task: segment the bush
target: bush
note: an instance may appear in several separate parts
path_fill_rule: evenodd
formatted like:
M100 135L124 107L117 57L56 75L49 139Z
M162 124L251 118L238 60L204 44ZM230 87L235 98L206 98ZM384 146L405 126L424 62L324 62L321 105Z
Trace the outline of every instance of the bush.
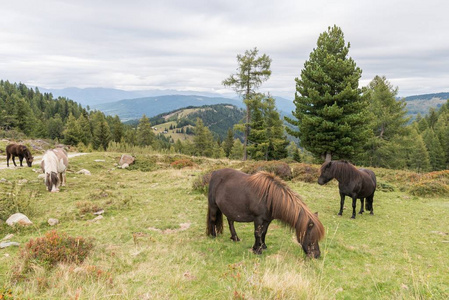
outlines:
M193 167L195 164L189 159L179 159L181 160L177 160L171 163L170 166L177 169L181 169L187 167Z
M49 269L60 263L72 263L79 264L84 261L93 247L92 241L79 237L73 238L64 233L59 233L53 230L46 233L44 237L32 239L22 248L19 256L23 261L25 268L23 271L26 272L30 269L30 264L35 263L43 266Z
M278 176L284 180L290 180L292 177L292 173L290 168L288 164L284 162L278 161L264 161L262 162L258 162L253 164L249 164L244 167L243 167L242 171L249 174L254 174L260 171L265 171L273 173Z
M296 180L305 182L309 183L313 182L317 182L320 172L318 167L308 164L302 163L298 163L300 164L296 164L292 167L293 171L293 179Z
M421 182L415 183L410 186L409 191L412 195L423 197L448 196L449 192L449 186L442 181L432 180L422 180Z
M197 191L207 195L208 193L209 183L211 178L212 172L213 171L211 171L199 176L193 181L192 188L195 191Z

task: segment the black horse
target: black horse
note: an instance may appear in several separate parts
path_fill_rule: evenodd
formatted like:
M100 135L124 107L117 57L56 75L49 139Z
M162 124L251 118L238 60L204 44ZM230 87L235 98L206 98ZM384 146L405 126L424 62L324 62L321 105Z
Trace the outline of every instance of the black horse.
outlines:
M14 164L14 166L17 166L15 162L15 156L19 157L20 165L22 168L22 162L25 157L28 167L32 167L33 157L29 150L26 146L17 144L10 144L6 146L7 161L7 165L9 168L9 160L12 156L12 160Z
M352 218L355 218L356 214L356 200L361 199L361 204L360 215L364 212L363 205L364 207L364 199L366 199L365 209L373 215L373 199L376 188L376 177L373 171L366 169L358 169L347 161L331 161L323 164L320 169L321 173L320 177L318 179L318 183L321 185L325 184L334 178L339 182L339 190L341 199L339 215L342 215L343 211L344 201L345 196L348 196L352 198L353 202L352 201L353 211Z
M227 216L233 242L239 240L233 222L254 222L254 229L255 242L252 248L254 253L261 254L262 249L266 249L265 238L269 225L273 219L279 219L296 231L296 236L304 251L308 256L316 258L320 256L318 241L323 238L325 230L317 215L311 212L302 200L277 177L271 173L261 172L251 175L232 169L221 169L212 173L209 186L207 225L207 234L215 236L223 231L223 214Z

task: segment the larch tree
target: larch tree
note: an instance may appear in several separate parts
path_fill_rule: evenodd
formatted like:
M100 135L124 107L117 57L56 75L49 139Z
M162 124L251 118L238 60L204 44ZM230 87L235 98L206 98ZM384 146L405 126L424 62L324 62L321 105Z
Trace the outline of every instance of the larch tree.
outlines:
M271 60L269 56L265 54L258 56L258 48L253 48L255 49L245 51L245 55L237 54L237 60L238 64L237 73L233 74L227 79L223 80L222 84L227 87L232 87L237 93L243 97L244 102L246 105L246 119L244 131L244 141L243 145L244 149L244 155L243 159L247 160L247 153L248 137L250 133L250 124L251 118L249 104L251 98L264 81L268 80L271 74L270 65L271 67Z
M294 103L297 107L292 113L296 119L286 118L289 123L298 127L298 131L287 128L288 133L300 139L301 145L315 156L330 161L332 157L349 159L357 155L361 150L369 135L369 128L366 119L366 104L362 97L359 87L359 81L362 71L356 65L353 59L348 56L350 44L346 44L342 30L335 25L319 36L316 47L310 54L309 58L306 62L299 78L296 78L296 91Z

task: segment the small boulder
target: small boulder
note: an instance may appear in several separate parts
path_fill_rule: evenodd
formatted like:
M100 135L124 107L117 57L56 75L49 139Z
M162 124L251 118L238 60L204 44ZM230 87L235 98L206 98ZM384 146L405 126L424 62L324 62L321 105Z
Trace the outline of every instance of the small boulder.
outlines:
M123 169L125 169L129 167L129 164L128 163L124 163L121 167Z
M9 226L13 226L16 224L24 225L24 226L33 224L26 215L25 215L21 213L17 213L12 215L6 220L6 222Z
M134 163L135 159L134 157L129 155L123 154L120 159L119 164L123 169L123 166L125 163L129 165L128 166Z
M45 179L46 175L47 174L39 174L38 177L38 179Z
M81 169L81 170L76 173L78 174L82 174L90 176L91 174L91 172L90 171L85 169Z
M59 220L54 218L50 218L48 221L48 223L50 226L54 226L58 224L59 222Z
M7 241L5 242L0 242L0 249L1 249L11 246L20 246L20 244L16 242L11 242Z

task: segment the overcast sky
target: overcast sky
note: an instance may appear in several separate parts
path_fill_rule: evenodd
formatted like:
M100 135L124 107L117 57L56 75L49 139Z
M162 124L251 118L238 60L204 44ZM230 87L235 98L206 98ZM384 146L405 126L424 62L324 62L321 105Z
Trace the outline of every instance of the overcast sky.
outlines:
M404 1L386 0L307 1L259 0L255 1L145 0L140 1L96 0L27 0L3 1L0 7L0 79L48 88L85 87L101 87L127 90L170 89L225 93L232 92L220 83L237 69L236 55L255 47L272 58L272 76L262 87L262 91L293 99L295 90L295 77L299 76L305 62L315 47L319 34L335 24L341 28L351 46L349 54L363 71L360 86L365 86L377 75L383 75L395 86L399 87L399 96L405 96L449 91L449 0L408 0Z

